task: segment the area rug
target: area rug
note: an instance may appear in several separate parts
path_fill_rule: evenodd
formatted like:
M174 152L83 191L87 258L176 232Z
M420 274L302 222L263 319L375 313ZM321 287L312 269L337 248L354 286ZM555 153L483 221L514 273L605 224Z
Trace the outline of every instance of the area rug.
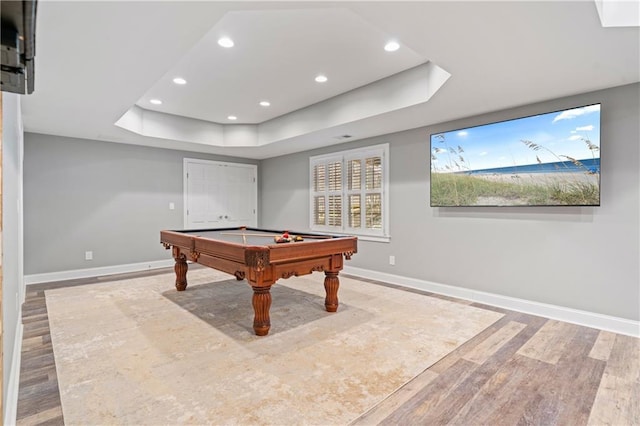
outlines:
M329 313L324 310L323 273L280 281L272 288L271 329L269 336L259 337L253 334L252 291L247 283L210 269L189 270L189 287L184 293L173 289L173 273L45 291L65 425L132 424L141 425L180 424L285 424L332 425L347 424L381 401L401 386L500 318L502 314L462 304L344 277L340 277L339 312Z

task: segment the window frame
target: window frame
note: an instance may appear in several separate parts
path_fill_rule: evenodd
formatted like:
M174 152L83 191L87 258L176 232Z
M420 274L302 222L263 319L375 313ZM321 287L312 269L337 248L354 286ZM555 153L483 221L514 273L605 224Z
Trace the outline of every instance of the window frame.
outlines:
M353 235L365 240L386 242L390 241L389 221L389 143L381 144L309 157L309 227L313 231L336 235ZM325 188L329 187L328 163L341 162L341 226L327 226L329 211L325 209L325 225L315 225L315 196L328 196L329 192L325 189L322 193L315 191L315 169L317 165L325 164ZM382 177L381 188L368 192L381 194L381 229L365 229L366 219L365 199L366 195L366 158L381 157L381 173ZM361 214L360 213L361 227L349 227L349 195L361 194L360 204ZM350 190L348 179L349 162L353 160L360 160L362 164L360 178L361 190Z

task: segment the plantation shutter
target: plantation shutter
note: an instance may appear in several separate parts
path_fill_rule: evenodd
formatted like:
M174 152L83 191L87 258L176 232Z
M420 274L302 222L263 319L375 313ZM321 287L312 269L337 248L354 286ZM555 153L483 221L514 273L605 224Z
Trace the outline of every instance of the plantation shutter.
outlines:
M322 226L326 225L326 196L325 192L326 188L326 164L316 164L313 168L313 187L314 189L312 194L313 200L313 224L317 226Z
M311 228L315 230L360 235L387 237L387 201L388 173L387 169L388 145L381 145L373 147L342 152L326 156L310 157L311 178L310 199L311 217Z
M327 199L328 203L327 207L328 215L328 221L327 225L331 227L340 228L342 225L342 165L341 161L332 161L327 165L328 171L328 184Z
M365 224L367 229L382 229L382 158L379 156L365 158L366 172L366 192L365 199L366 219Z
M362 187L362 161L359 159L352 159L347 161L347 171L348 181L347 185L348 213L348 227L355 229L361 228L361 219Z
M321 161L312 162L312 228L322 227L332 229L336 231L342 230L342 157L335 157L333 158L327 158Z

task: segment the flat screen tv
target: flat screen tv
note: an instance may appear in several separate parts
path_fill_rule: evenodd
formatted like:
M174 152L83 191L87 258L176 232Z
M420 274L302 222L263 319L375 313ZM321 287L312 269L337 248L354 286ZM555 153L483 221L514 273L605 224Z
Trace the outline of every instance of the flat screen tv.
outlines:
M558 111L433 134L430 139L431 168L430 179L430 202L432 207L477 206L600 206L600 103Z

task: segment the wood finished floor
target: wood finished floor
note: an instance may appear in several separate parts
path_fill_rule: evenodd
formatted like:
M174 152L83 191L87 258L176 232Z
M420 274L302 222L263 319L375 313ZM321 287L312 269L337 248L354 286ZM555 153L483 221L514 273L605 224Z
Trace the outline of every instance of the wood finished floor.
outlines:
M414 292L504 313L504 317L413 379L372 409L354 421L353 425L597 425L640 425L640 339L437 295L421 291L403 289ZM28 286L23 311L24 330L17 414L17 425L64 425L44 290L168 272L164 270L99 278L76 280ZM370 281L375 284L396 286Z

